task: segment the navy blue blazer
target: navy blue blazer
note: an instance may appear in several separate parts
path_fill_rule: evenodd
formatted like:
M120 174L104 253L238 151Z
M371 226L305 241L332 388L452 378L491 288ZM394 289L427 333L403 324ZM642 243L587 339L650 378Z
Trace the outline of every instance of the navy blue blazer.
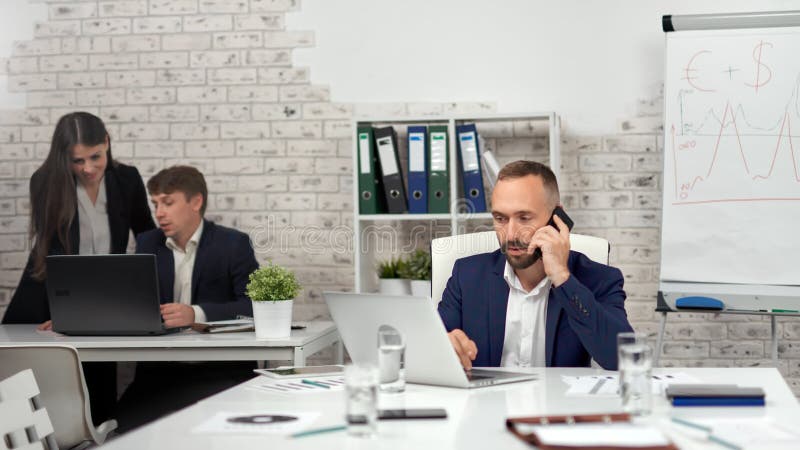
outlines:
M205 219L192 274L192 289L191 304L201 306L208 321L232 319L239 315L252 316L251 300L245 295L249 274L259 267L248 236L242 232L215 224ZM140 234L137 238L136 252L142 254L156 254L161 304L173 302L173 291L175 275L173 253L166 245L166 238L161 228Z
M605 369L615 370L617 366L616 337L618 333L632 331L624 307L623 277L619 269L594 262L581 253L570 251L568 262L570 278L557 288L551 288L547 306L545 332L546 366L551 367L588 367L592 357ZM500 365L504 345L506 316L509 287L504 278L506 257L498 250L457 260L438 307L439 313L447 330L460 329L476 344L478 351L473 366L496 367Z

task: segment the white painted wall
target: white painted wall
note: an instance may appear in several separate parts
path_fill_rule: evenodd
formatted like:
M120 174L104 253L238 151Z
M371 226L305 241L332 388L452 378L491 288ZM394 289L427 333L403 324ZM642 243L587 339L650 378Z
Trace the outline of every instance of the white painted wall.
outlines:
M599 1L577 0L402 0L302 0L300 12L287 16L287 28L316 31L316 47L295 51L295 65L311 67L312 82L331 85L332 100L346 102L439 101L494 100L502 112L554 110L560 113L570 132L581 134L608 134L618 131L618 121L636 116L637 99L653 99L664 78L662 14L688 14L798 9L800 3L788 0L607 0Z
M13 41L30 40L33 36L34 22L47 20L47 9L45 4L39 3L32 3L28 0L0 0L0 58L11 56ZM8 93L7 88L7 76L0 72L0 109L13 109L25 107L25 95Z

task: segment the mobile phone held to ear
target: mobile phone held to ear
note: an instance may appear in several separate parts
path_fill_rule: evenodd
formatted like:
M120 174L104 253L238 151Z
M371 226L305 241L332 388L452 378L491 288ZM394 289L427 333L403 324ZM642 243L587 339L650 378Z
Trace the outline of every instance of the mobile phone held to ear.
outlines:
M547 225L551 226L559 232L559 226L555 223L554 218L556 215L564 222L570 231L574 225L574 221L568 216L561 206L557 206L554 210L549 221ZM542 256L542 252L540 248L536 248L533 254L534 262L538 261Z
M379 420L397 420L420 419L443 419L448 417L445 409L437 408L428 408L424 409L387 409L379 411Z

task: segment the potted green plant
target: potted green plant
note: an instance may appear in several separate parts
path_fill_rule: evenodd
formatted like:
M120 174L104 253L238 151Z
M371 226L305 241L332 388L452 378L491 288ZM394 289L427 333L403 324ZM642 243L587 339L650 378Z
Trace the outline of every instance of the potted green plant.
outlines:
M416 251L407 258L404 265L400 270L400 274L402 278L406 278L410 280L411 294L415 296L431 296L431 256L429 252L420 249Z
M246 293L252 302L256 339L275 339L289 337L291 332L292 311L293 301L302 289L293 272L281 266L269 262L268 264L259 268L249 275L249 282L246 287Z
M388 260L380 262L378 266L379 288L379 292L383 294L398 295L408 295L411 293L409 281L399 274L404 271L405 261L399 258L392 258Z

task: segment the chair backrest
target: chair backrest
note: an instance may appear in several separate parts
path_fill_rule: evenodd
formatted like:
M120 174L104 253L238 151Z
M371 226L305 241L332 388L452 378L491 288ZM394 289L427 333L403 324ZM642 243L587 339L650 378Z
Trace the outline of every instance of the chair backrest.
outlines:
M55 439L59 447L71 448L85 441L97 441L93 424L91 419L89 399L82 369L77 351L73 347L65 346L20 346L0 346L0 378L7 377L22 370L31 369L35 375L41 391L40 400L47 408L55 430ZM97 443L102 443L103 438Z
M476 233L457 235L434 239L431 244L432 268L432 297L436 303L440 301L447 282L451 275L453 266L457 259L481 253L493 252L500 247L495 231L485 231ZM592 260L604 264L608 264L610 247L608 241L602 238L571 233L570 238L571 250L582 253Z
M0 381L0 449L14 449L21 448L30 449L37 448L57 449L58 447L53 437L54 429L47 412L39 400L39 389L33 371L28 368Z

